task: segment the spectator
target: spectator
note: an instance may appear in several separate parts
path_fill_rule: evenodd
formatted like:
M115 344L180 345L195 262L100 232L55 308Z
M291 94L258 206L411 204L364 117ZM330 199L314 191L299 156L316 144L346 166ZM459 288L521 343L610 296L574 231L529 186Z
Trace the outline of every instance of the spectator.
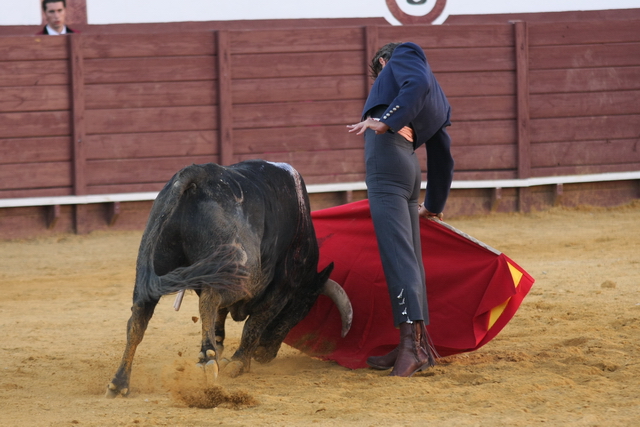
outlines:
M74 33L74 31L66 25L66 0L42 0L42 8L47 24L39 34L46 35L59 35L63 34Z

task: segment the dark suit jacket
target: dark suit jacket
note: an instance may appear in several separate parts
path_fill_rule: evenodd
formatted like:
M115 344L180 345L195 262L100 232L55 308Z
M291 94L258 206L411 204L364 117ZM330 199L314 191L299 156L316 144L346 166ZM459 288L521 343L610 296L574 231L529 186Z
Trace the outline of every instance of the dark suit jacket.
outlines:
M366 118L368 112L377 106L384 105L388 107L379 120L388 125L392 131L396 131L407 125L411 125L415 132L414 149L423 144L444 126L448 126L450 122L450 105L431 70L423 50L416 44L408 42L400 45L394 50L390 59L378 76L372 87L364 107L362 119Z
M35 34L37 35L49 35L48 31L47 30L47 26L45 25L43 29L39 32ZM66 26L66 29L67 33L74 33L77 31L72 30L70 27Z
M451 108L446 97L432 72L422 49L414 43L403 43L395 49L390 59L378 76L373 85L363 111L363 120L373 109L376 116L379 114L380 121L388 125L391 131L396 131L409 124L414 130L414 150L426 142L427 158L427 186L425 198L425 206L430 212L439 213L443 210L449 193L454 171L454 162L450 150L450 138L444 128L450 125Z

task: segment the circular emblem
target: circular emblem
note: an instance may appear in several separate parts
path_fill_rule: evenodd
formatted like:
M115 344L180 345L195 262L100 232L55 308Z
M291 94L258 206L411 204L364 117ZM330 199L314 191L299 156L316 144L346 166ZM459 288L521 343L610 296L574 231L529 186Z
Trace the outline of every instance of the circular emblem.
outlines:
M446 0L386 0L386 3L390 11L395 18L404 25L426 24L430 24L440 16L443 11L446 4ZM435 4L429 12L421 16L409 14L402 10L397 1L406 1L410 6L420 6L425 5L428 1L430 2L435 1ZM416 7L416 11L420 11L418 7Z

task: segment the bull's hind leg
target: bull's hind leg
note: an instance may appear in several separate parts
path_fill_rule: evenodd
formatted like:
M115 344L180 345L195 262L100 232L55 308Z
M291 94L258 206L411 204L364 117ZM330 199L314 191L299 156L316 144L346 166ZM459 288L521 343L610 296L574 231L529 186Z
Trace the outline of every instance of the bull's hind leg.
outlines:
M217 345L218 339L218 334L221 332L220 344L223 345L224 333L224 324L228 310L223 309L219 309L221 298L219 294L210 288L205 288L200 292L199 307L202 324L202 341L201 350L198 364L204 368L206 374L213 379L217 378L219 369L218 360L222 351L222 347Z
M129 392L129 386L132 364L136 349L142 340L150 319L159 300L155 300L139 305L134 303L131 309L132 313L127 325L127 342L121 362L120 366L114 377L108 385L106 396L108 398L114 398L120 395L127 396Z
M229 310L225 308L220 308L218 310L214 325L215 337L215 348L217 348L217 352L219 357L223 354L224 348L224 341L226 336L225 327L225 323Z

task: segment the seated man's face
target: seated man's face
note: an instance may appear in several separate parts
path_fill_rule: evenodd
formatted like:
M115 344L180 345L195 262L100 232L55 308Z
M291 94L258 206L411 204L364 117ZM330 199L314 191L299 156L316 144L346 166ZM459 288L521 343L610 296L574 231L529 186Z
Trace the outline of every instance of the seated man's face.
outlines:
M50 27L59 32L63 29L65 25L66 15L66 10L62 1L58 2L48 3L46 5L45 16L47 23Z

